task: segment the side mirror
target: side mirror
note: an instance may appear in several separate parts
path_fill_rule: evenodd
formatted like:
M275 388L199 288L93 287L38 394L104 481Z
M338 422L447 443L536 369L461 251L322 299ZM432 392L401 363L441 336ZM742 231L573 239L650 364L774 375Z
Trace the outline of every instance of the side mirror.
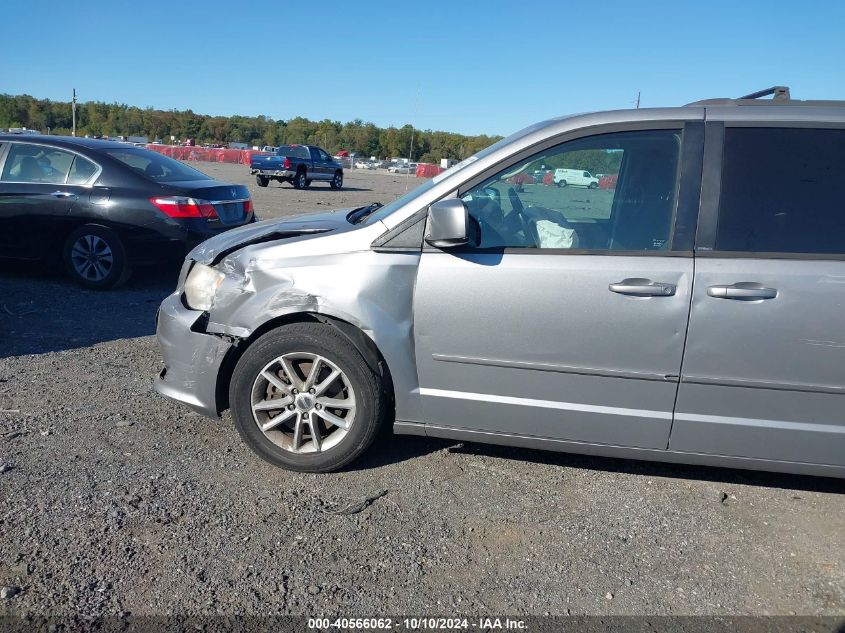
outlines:
M425 241L436 248L448 248L468 243L468 214L467 209L463 201L459 199L448 199L436 202L429 207L428 214L428 227Z

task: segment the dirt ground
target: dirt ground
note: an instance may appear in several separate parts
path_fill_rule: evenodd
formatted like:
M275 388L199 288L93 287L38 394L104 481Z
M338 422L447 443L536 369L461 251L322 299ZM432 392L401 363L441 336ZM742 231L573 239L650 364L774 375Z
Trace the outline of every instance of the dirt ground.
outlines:
M237 614L375 615L380 614L845 614L845 481L637 462L388 436L346 471L329 475L302 475L274 469L243 447L229 419L209 421L154 394L151 380L162 366L153 336L155 307L176 283L176 269L141 274L117 292L99 293L79 289L56 275L7 266L0 269L0 571L0 614L72 615ZM337 192L322 184L301 192L286 185L258 188L244 166L196 165L216 178L249 184L259 213L264 218L391 199L405 191L406 177L355 171L346 174L347 189ZM342 509L385 492L359 513L343 514Z

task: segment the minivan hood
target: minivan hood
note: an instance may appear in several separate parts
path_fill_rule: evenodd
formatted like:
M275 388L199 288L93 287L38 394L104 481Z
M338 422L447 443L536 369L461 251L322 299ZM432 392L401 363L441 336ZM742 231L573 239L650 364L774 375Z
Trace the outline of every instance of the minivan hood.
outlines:
M206 265L212 265L218 262L228 254L252 244L288 239L311 234L318 234L341 230L348 230L354 228L345 218L354 208L346 208L324 213L300 215L288 218L267 220L242 226L217 235L201 243L188 254L189 258Z

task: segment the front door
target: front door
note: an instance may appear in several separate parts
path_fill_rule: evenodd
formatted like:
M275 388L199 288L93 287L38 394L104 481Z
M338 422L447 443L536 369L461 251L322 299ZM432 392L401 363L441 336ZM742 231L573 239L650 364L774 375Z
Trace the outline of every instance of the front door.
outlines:
M725 132L721 178L714 183L713 209L702 210L702 240L696 254L695 288L683 372L670 447L674 450L783 461L845 466L845 205L845 129L727 128ZM712 141L721 146L722 134L717 131Z
M313 164L314 166L314 180L330 180L333 175L330 164L330 159L327 153L318 148L311 148Z
M677 128L617 132L571 140L520 160L456 193L466 203L476 234L471 245L449 250L425 249L421 257L415 294L415 338L421 398L427 424L464 430L646 448L667 447L686 333L693 269L688 236L690 221L675 222L683 133ZM543 163L550 169L565 168L618 174L617 188L591 190L534 183L527 176ZM683 156L701 154L700 134L690 134ZM692 176L688 184L695 187L701 179ZM698 196L686 206L694 211Z

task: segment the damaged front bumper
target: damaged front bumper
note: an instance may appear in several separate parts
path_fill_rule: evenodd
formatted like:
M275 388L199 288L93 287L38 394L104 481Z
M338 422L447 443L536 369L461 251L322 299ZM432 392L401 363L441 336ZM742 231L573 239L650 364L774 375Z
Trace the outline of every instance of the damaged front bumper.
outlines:
M203 317L203 312L188 309L182 303L180 291L166 298L160 306L157 323L157 336L160 349L164 359L165 367L155 381L155 391L174 401L182 403L202 415L213 418L219 417L217 402L217 380L220 367L232 343L231 339L196 331L196 326Z

